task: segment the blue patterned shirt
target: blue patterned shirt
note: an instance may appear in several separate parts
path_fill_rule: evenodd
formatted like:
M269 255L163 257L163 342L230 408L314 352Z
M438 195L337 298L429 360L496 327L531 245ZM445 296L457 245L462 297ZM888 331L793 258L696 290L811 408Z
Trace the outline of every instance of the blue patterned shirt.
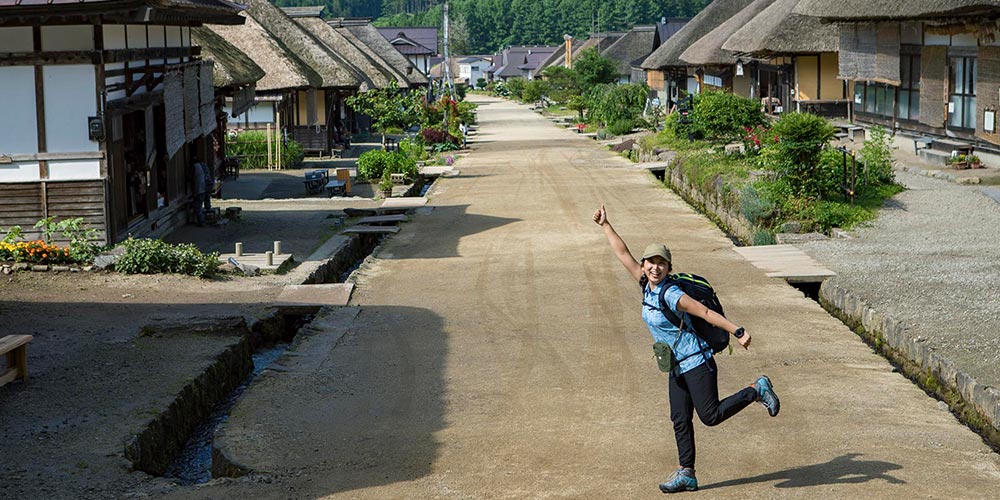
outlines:
M674 350L674 358L682 360L676 373L684 373L706 362L712 355L711 349L707 342L701 339L697 335L690 331L690 316L686 313L678 313L677 303L684 294L677 285L671 285L664 294L664 300L666 304L677 316L682 318L685 326L685 332L681 335L678 328L669 321L660 310L649 306L651 304L659 307L659 293L662 283L652 290L647 286L644 291L642 316L650 331L655 342L660 341L664 342Z

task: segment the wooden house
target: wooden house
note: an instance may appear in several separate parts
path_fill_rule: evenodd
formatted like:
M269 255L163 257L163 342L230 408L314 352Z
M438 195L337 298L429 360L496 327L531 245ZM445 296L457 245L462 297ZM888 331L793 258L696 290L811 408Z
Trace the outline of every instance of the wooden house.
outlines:
M741 67L735 54L722 48L726 41L738 30L749 22L775 1L773 0L755 0L744 8L721 23L704 36L693 43L679 56L680 60L686 62L692 70L699 91L718 90L730 92L743 97L756 98L760 95L752 84L751 74Z
M367 19L340 18L327 21L330 25L346 36L352 37L367 47L370 54L392 67L397 75L406 79L409 83L409 88L427 87L430 82L425 73L420 70L394 48Z
M649 55L649 48L653 42L657 29L655 25L635 26L607 47L600 51L601 55L615 62L618 76L618 83L622 84L637 83L645 83L645 75L641 73L637 75L632 71L636 60ZM642 79L632 79L639 75Z
M892 129L966 140L995 151L1000 143L997 119L1000 96L1000 45L997 39L997 21L1000 17L1000 2L975 0L887 2L802 0L794 9L794 13L821 18L825 22L835 23L839 30L839 76L851 82L853 118L857 121L882 125Z
M652 91L656 93L661 102L669 107L678 101L682 94L701 92L701 83L697 76L697 67L691 65L680 57L689 47L727 20L734 16L750 4L752 0L714 0L661 45L641 63L640 67L646 71L647 83ZM723 83L712 78L711 83Z
M105 242L117 242L129 236L158 236L185 220L191 196L192 163L212 157L211 133L217 126L212 63L201 60L199 48L192 43L191 29L204 23L239 24L238 6L219 0L184 1L180 0L53 0L44 3L0 0L0 85L4 90L5 133L0 134L0 226L19 225L27 229L42 217L80 218L102 231Z
M366 90L370 84L361 72L293 20L287 14L267 0L246 0L246 15L255 22L242 29L220 28L220 34L254 59L266 57L278 64L265 72L282 78L279 73L291 71L299 86L275 88L273 94L260 89L260 101L273 103L274 121L308 152L330 154L335 146L335 125L349 120L349 115L344 105L344 99L358 90ZM304 77L309 82L302 82L299 77Z
M777 0L736 31L721 47L737 55L740 63L751 78L751 89L758 89L758 94L772 113L777 105L784 109L843 118L848 116L849 93L847 83L839 78L838 63L839 30L836 25L822 22L817 18L793 13L793 9L801 0Z
M381 27L377 30L398 52L409 60L411 64L418 69L427 77L430 73L430 69L433 65L431 59L439 55L438 28L434 27Z

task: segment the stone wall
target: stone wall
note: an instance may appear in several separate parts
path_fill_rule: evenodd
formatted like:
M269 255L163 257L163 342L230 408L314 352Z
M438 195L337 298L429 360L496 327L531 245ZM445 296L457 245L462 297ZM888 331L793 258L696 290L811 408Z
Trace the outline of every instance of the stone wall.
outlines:
M665 183L689 203L708 216L728 234L732 237L745 244L752 242L756 230L753 224L743 216L738 207L738 203L727 202L727 194L723 193L721 182L716 182L711 191L705 189L697 185L685 176L682 167L682 160L676 159L665 168ZM732 209L729 205L736 205Z

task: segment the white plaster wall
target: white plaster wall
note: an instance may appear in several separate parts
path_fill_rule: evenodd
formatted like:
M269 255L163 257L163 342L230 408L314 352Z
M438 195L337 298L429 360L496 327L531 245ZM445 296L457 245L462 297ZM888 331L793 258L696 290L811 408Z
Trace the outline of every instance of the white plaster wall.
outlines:
M45 104L46 136L46 148L49 153L99 151L99 144L89 140L87 118L96 115L96 78L94 65L61 65L44 67L43 73Z
M971 33L962 34L954 35L951 38L951 42L952 46L969 47L974 47L978 46L978 40L976 35Z
M149 39L149 47L166 47L166 41L165 26L161 25L148 25Z
M8 27L0 29L0 52L33 52L33 39L31 27Z
M38 152L35 98L34 68L30 66L9 66L0 68L0 93L3 97L2 116L7 125L0 135L0 154L33 154Z
M930 46L946 46L950 45L950 35L941 35L928 33L924 33L924 44Z
M177 26L166 26L166 33L167 47L182 47L182 36L181 27Z
M181 38L182 40L182 46L186 47L190 47L192 45L190 27L186 26L181 26L182 34Z
M127 25L126 28L127 41L129 49L143 48L147 48L146 25Z
M41 26L42 51L50 51L89 50L94 50L93 35L93 27L90 25L72 25L68 26Z
M124 49L126 45L125 26L108 24L103 26L103 43L106 50Z
M236 127L240 127L248 117L250 123L273 123L274 116L274 102L258 102L252 106L243 114L235 118L231 116L232 109L230 104L223 106L228 118L228 123Z
M38 162L22 162L24 163L0 164L0 182L14 182L35 181L40 180L40 171Z
M99 160L51 160L48 162L49 180L70 180L93 179L100 179L100 164Z

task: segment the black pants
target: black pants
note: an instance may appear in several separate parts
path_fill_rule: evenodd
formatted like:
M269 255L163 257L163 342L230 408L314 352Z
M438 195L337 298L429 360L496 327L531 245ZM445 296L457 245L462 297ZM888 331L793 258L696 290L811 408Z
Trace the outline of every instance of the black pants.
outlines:
M695 447L693 421L693 410L697 410L700 420L707 426L718 425L743 409L756 399L756 391L751 387L745 388L721 401L718 396L717 373L715 360L710 358L708 362L678 376L669 376L669 398L673 425L679 457L679 464L684 467L695 468Z

